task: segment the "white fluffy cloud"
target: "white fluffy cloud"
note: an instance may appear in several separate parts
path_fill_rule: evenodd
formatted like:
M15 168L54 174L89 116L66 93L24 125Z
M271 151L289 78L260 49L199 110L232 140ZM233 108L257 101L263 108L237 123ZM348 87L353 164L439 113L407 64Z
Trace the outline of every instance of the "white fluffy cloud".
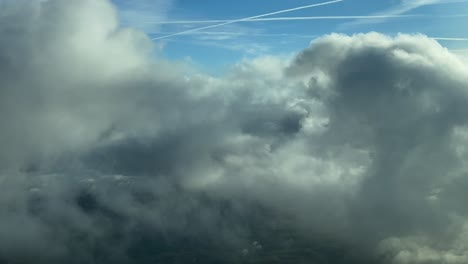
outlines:
M0 181L4 189L0 194L0 261L92 263L115 262L117 258L123 263L138 262L137 256L170 248L176 238L200 238L236 248L250 240L259 241L265 228L281 224L283 229L303 233L309 243L319 244L328 239L377 263L464 263L468 257L466 243L467 211L463 205L467 183L467 134L468 66L457 56L427 37L420 35L400 35L394 38L375 33L348 36L334 34L321 37L291 59L269 56L241 62L223 77L214 78L157 57L150 40L140 31L120 27L115 9L108 1L81 1L47 0L39 5L26 2L0 1L7 8L0 10ZM358 257L351 254L350 259L332 260L337 263L353 263ZM277 245L292 243L290 239L276 237ZM263 250L276 247L266 241L260 241ZM152 246L148 252L141 243Z

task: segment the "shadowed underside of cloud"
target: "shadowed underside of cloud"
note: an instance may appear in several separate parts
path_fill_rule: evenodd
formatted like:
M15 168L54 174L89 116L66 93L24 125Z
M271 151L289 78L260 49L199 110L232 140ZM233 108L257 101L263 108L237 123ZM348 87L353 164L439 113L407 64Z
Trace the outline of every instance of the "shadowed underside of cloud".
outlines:
M464 205L468 183L468 119L468 67L463 61L433 40L421 35L402 35L392 38L376 33L347 36L334 34L321 37L289 61L273 56L241 62L223 77L214 78L162 59L153 53L151 40L138 31L119 27L114 8L106 1L71 1L51 0L34 3L2 0L0 16L0 175L0 263L330 263L455 264L468 262L468 211Z

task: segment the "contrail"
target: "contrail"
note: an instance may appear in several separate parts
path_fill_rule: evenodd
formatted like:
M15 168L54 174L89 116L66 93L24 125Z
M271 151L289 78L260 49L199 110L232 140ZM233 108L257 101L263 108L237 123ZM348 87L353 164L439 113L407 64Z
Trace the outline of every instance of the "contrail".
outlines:
M432 39L444 41L468 41L468 38L464 38L452 37L431 37Z
M273 34L253 33L231 32L221 31L201 31L197 32L191 32L186 34L211 35L233 36L237 36L264 37L285 37L290 36L288 37L308 38L314 38L318 36L314 35L302 35L298 34L282 33ZM160 32L157 34L175 34L172 32Z
M219 31L200 31L202 32L197 32L197 34L204 35L217 35L238 36L249 36L270 37L280 37L289 36L293 37L310 38L314 38L318 36L316 35L302 35L298 34L282 33L273 34L251 33L233 32ZM468 41L468 38L458 37L434 37L428 36L428 38L436 40L445 41ZM174 34L176 33L166 32L162 32L158 34ZM186 33L189 34L193 34L191 33Z
M155 40L162 39L184 34L198 31L206 29L218 27L226 25L253 19L256 19L268 16L284 13L310 8L321 6L328 5L344 1L345 0L335 0L331 1L314 4L288 9L278 11L259 15L254 16L235 20L232 20L218 24L197 28L176 33L159 37L152 39Z
M274 21L284 21L307 20L335 20L358 19L370 19L393 18L399 18L420 17L424 17L428 15L420 15L414 14L416 15L374 15L366 16L368 15L356 16L317 16L295 17L282 17L264 18L260 18L238 21L235 22L253 22ZM182 20L178 21L168 21L150 22L153 24L202 24L217 23L221 23L228 22L236 20Z

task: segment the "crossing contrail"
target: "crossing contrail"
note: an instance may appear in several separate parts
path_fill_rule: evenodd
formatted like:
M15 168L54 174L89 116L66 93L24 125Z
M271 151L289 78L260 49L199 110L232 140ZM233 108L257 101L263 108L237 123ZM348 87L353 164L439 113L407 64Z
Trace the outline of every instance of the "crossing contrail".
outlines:
M152 39L155 40L167 38L174 36L181 35L189 33L203 30L222 26L239 22L246 21L253 19L256 19L273 15L284 13L310 8L321 6L328 5L340 2L342 2L345 0L332 0L334 1L329 1L310 5L302 6L294 8L282 10L274 12L263 14L245 18L234 20L230 20L219 24L211 25L193 29L180 32L168 35L167 35L154 38Z
M315 16L293 17L284 17L262 18L258 18L246 20L238 21L235 22L253 22L276 21L284 21L307 20L335 20L358 19L371 19L394 18L399 18L420 17L424 17L427 15L420 15L414 14L416 15L364 15L358 16L360 15L352 16ZM221 19L217 20L187 20L167 21L149 22L155 24L201 24L218 23L222 23L229 22L235 20L224 20Z

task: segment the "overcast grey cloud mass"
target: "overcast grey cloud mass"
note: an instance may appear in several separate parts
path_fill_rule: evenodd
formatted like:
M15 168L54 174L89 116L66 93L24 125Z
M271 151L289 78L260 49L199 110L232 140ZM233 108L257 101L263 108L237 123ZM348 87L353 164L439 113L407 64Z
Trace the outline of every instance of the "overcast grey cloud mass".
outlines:
M376 33L351 35L330 34L314 40L310 46L289 59L271 56L240 62L222 77L213 77L160 57L147 36L136 30L120 27L115 8L107 1L18 1L0 0L0 263L294 263L457 264L468 263L468 219L466 206L468 179L468 65L460 58L425 35L401 35L391 37Z

